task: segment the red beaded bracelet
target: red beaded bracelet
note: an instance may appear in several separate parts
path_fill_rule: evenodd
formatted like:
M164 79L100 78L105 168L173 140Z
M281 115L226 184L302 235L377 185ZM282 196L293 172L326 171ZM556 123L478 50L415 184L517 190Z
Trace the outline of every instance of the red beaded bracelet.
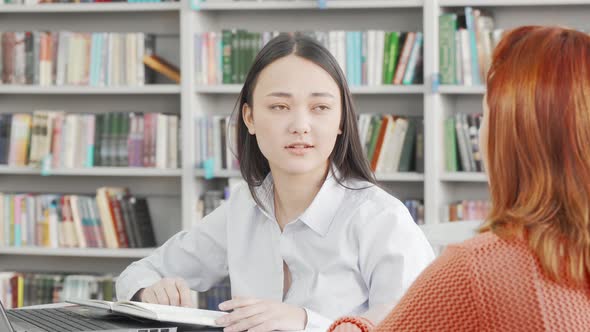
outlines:
M374 327L373 323L367 319L363 317L342 317L337 320L332 324L328 330L328 332L332 332L340 325L345 323L349 323L353 324L359 328L361 332L367 332L371 331Z

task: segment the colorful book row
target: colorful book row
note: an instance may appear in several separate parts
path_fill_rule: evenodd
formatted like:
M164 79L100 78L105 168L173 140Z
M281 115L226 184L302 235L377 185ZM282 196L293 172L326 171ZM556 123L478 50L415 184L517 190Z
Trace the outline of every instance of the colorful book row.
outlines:
M0 164L7 164L11 166L41 166L45 169L50 168L78 168L99 166L124 167L152 167L174 169L178 168L180 163L180 126L178 116L158 113L120 113L76 114L59 111L36 111L32 113L0 114Z
M423 119L415 117L404 117L392 115L370 114L360 114L358 118L359 133L362 146L374 172L384 173L407 172L424 172L424 144Z
M471 86L484 84L486 76L491 64L492 53L502 36L504 30L495 28L494 19L490 16L482 14L480 10L465 6L464 13L451 12L443 14L439 17L439 54L440 80L441 84L464 85Z
M462 171L467 172L484 172L484 167L479 142L479 129L484 116L480 113L469 114L461 113L457 113L452 117L448 117L445 121L445 166L447 171L452 172Z
M155 247L156 243L147 200L130 195L127 189L123 188L103 187L98 189L96 197L76 195L45 195L0 193L0 247L16 247L33 246L51 248L132 248Z
M446 218L445 222L464 221L480 221L485 219L489 213L491 208L491 203L487 201L477 200L463 200L446 206L446 210L444 214Z
M207 175L217 170L239 170L239 165L235 153L235 143L237 127L230 117L221 115L217 116L212 116L207 115L195 117L195 128L195 167L205 169Z
M294 32L306 35L317 40L329 50L337 60L351 86L369 85L373 86L393 84L421 84L423 80L422 68L423 56L423 32L390 32L379 30L369 30L367 31L338 31ZM277 36L280 32L251 32L239 29L216 32L207 32L195 35L195 42L196 84L203 85L230 84L242 83L257 53L268 41Z
M0 32L0 61L1 83L6 84L53 86L64 86L68 85L81 86L141 86L155 81L154 72L145 68L143 58L155 53L155 38L154 34L138 33L90 33L63 31L59 32L34 31L25 32Z
M5 308L9 309L51 303L63 302L67 299L91 299L112 301L115 298L114 293L114 285L115 281L113 277L108 275L101 276L83 275L43 274L32 273L0 272L0 299Z

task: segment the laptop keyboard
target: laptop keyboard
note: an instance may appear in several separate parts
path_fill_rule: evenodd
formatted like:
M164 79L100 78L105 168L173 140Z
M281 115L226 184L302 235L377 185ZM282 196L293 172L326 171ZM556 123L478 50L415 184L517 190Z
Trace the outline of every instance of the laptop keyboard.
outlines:
M20 319L26 322L50 332L65 332L69 331L73 332L86 331L95 331L113 329L119 328L116 326L109 323L91 319L64 309L28 309L24 310L7 310L7 316Z

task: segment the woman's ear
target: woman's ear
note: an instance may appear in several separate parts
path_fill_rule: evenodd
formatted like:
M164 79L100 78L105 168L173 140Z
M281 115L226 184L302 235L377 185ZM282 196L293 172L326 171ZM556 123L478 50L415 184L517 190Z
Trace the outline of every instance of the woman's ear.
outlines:
M242 109L242 115L244 122L248 129L248 131L251 135L255 135L254 121L253 118L252 110L247 103L244 103Z

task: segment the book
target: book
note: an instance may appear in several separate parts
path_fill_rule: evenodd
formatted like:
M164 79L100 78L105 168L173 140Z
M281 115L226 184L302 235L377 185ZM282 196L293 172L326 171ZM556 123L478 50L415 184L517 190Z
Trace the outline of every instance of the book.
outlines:
M416 133L418 118L409 118L406 134L403 141L400 158L399 165L397 171L402 172L408 172L414 169L413 165L415 150Z
M139 247L155 247L157 244L154 232L152 220L150 214L147 200L144 198L137 198L129 195L128 199L128 203L132 227L134 228L130 231L135 232L133 236L137 239Z
M106 310L110 312L120 314L143 318L162 322L166 322L217 327L221 326L216 324L215 320L227 314L225 312L192 308L171 306L165 305L147 303L132 301L121 301L115 302L100 300L85 300L69 299L65 302L83 306Z
M154 54L150 55L145 55L143 58L143 63L147 66L174 81L177 83L180 83L180 70L175 66L158 56Z
M455 67L457 66L456 61L457 57L456 54L457 48L455 42L456 41L455 34L457 27L457 13L447 13L439 16L439 57L440 79L441 84L457 84Z

